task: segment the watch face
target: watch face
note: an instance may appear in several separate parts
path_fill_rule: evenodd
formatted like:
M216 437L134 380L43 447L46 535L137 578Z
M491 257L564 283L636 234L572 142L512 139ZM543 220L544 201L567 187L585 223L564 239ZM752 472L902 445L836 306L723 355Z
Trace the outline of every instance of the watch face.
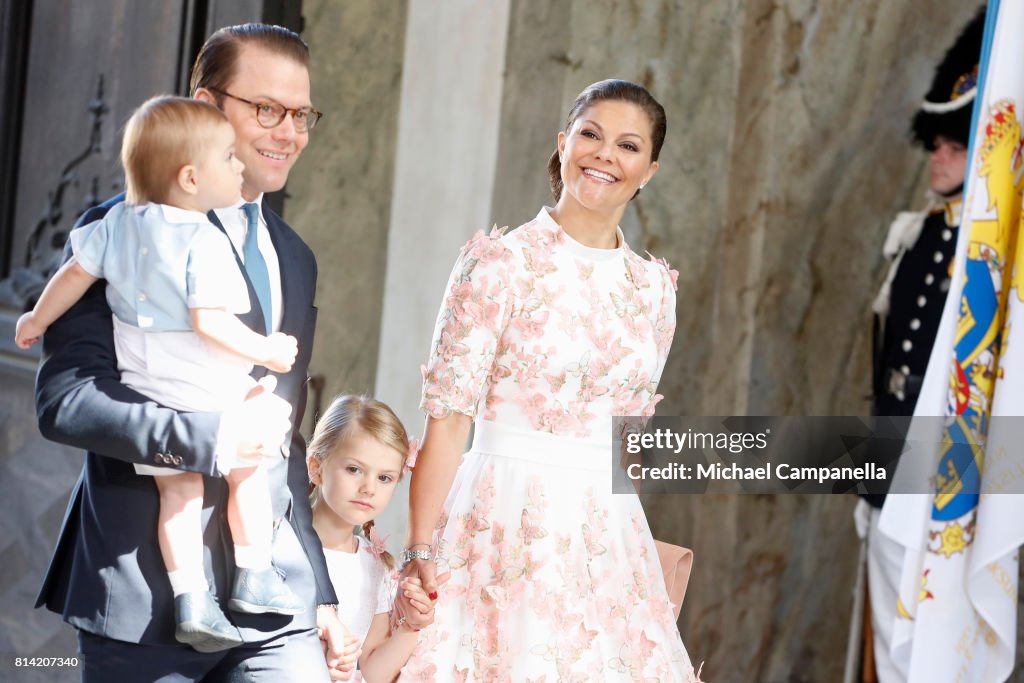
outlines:
M428 560L433 559L429 550L407 550L403 552L403 561L408 562L409 560L416 559Z

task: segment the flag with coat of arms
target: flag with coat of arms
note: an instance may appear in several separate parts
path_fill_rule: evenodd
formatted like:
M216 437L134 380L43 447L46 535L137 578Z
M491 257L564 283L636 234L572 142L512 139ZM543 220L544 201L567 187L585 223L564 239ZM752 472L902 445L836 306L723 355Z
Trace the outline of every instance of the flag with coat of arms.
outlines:
M892 657L906 666L910 683L944 681L989 683L1005 681L1013 671L1017 633L1018 557L1024 538L1024 479L1020 438L1024 413L1024 240L1021 205L1024 182L1024 51L1019 40L1024 21L1024 0L989 0L978 74L964 204L951 287L903 456L892 490L924 490L925 480L933 493L889 495L882 513L879 529L906 548L892 646ZM945 416L942 421L917 419L921 416Z

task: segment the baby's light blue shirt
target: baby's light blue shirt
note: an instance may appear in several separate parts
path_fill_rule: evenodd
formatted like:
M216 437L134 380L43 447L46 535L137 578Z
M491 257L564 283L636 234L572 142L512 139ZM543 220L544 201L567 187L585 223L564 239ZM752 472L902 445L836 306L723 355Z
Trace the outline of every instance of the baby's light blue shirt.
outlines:
M70 237L75 258L90 275L107 281L106 297L114 314L121 321L144 330L154 332L191 330L189 308L220 308L235 314L247 313L250 306L247 287L228 238L201 213L161 204L130 205L122 203L112 208L103 219L72 230Z

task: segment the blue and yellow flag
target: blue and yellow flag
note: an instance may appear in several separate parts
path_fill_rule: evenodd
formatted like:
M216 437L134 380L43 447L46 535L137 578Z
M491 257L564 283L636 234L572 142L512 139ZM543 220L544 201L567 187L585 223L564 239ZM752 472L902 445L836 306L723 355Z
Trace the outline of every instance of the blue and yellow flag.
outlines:
M991 0L988 4L983 51L980 63L966 193L952 288L915 415L945 415L944 430L929 478L935 491L928 497L894 496L883 513L882 529L906 547L892 655L907 667L909 681L1005 681L1012 673L1017 633L1018 551L1024 540L1024 495L1000 492L1019 458L1009 457L1021 444L1010 443L999 417L1024 414L1024 340L1014 328L1024 328L1024 265L1021 206L1024 183L1024 139L1021 120L1024 109L1024 54L1018 37L1024 24L1024 0Z

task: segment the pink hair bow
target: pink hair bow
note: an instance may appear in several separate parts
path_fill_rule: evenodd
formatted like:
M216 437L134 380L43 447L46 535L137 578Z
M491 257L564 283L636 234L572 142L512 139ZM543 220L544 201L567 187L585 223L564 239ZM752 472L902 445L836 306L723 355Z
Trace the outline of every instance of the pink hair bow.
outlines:
M415 466L420 449L420 442L414 438L409 440L409 446L407 456L405 461L404 468L407 473L411 471Z
M371 552L379 558L387 549L386 543L387 537L381 537L374 526L372 526L367 534Z

